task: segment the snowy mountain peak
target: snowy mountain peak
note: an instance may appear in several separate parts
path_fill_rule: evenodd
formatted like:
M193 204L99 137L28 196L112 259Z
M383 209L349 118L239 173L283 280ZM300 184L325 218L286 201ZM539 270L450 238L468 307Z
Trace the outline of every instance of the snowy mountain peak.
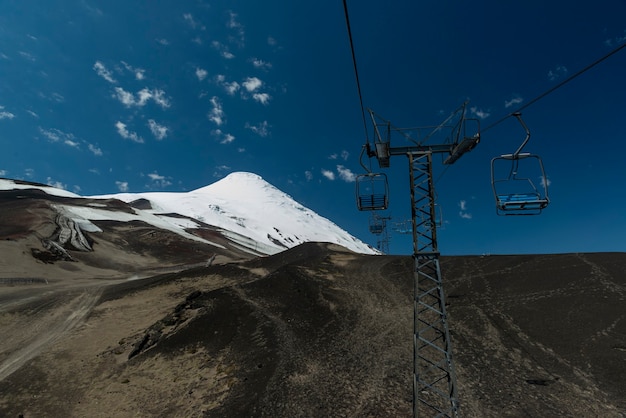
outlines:
M69 204L56 204L58 210L85 229L98 230L96 226L90 225L90 221L111 220L126 222L140 221L175 232L189 239L204 241L202 230L208 228L216 229L242 250L255 254L273 254L306 242L327 242L337 244L359 253L376 254L376 250L351 235L332 222L300 204L256 174L245 172L235 172L213 184L188 192L165 192L125 193L88 197L91 203L85 205ZM42 185L21 183L4 179L0 184L0 190L38 188L48 194L65 197L82 198L78 195ZM118 199L131 205L133 214L128 212L119 213L98 208L98 204L92 202L96 199Z

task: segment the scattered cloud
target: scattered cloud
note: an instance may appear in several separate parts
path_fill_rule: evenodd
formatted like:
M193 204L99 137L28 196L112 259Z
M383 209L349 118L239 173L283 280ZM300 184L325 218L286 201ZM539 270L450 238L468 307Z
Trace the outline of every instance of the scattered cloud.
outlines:
M265 93L256 93L252 96L254 100L264 105L267 105L269 102L271 98L271 97L269 94Z
M24 171L24 175L27 177L32 178L34 176L35 172L35 170L31 168L26 168Z
M123 61L121 61L121 62L125 69L131 72L135 75L135 79L138 80L143 80L145 77L145 70L141 68L135 67L134 67Z
M39 132L51 142L62 142L67 145L73 147L78 147L79 145L78 141L77 141L75 136L71 133L67 133L55 128L48 129L44 129L39 126Z
M166 46L170 45L170 43L167 39L163 38L159 39L156 39L156 42L164 46Z
M77 141L69 140L71 139L66 139L64 142L64 144L74 148L79 148L79 143Z
M218 41L212 41L211 46L219 52L221 56L227 59L231 59L235 58L235 55L229 51L228 47Z
M470 108L470 112L477 117L481 119L485 119L489 117L490 115L491 114L487 111L484 111L474 106Z
M346 182L354 182L356 178L356 176L351 170L347 168L342 165L337 165L337 169L339 176L340 179Z
M345 150L343 150L340 155L336 153L329 155L328 159L335 160L337 160L339 157L340 156L342 160L347 161L347 160L349 157L349 152Z
M269 128L271 127L267 121L264 121L255 126L248 123L245 124L245 128L249 129L258 135L262 137L267 137L269 134Z
M270 63L257 58L250 58L250 62L252 63L255 68L259 69L266 70L266 71L272 68L272 64Z
M113 97L118 99L121 103L127 107L143 107L151 100L164 109L169 108L171 104L164 91L159 89L151 89L145 88L139 91L135 94L127 91L120 87L115 87L115 94Z
M459 214L460 217L464 219L472 219L472 214L468 212L467 211L467 202L464 200L460 200L462 201L459 201L458 205L460 209Z
M235 35L230 39L241 47L243 47L245 40L245 31L243 26L237 19L237 14L229 10L229 19L226 26L234 31Z
M306 172L305 170L305 177L307 181L311 181L313 178L313 173L311 171L307 170Z
M59 181L54 181L51 177L47 177L46 184L52 187L65 190L67 189L67 185Z
M614 47L615 45L619 45L624 43L625 41L626 43L626 30L624 30L623 36L619 36L605 40L605 44L609 47Z
M567 75L568 71L566 67L564 66L558 65L554 70L550 70L548 73L548 78L550 81L554 81Z
M129 191L129 182L117 181L115 183L119 191L124 193Z
M115 124L118 133L122 138L131 140L132 141L138 143L144 143L144 142L143 138L139 136L136 132L129 131L126 124L122 123L121 121L117 121Z
M105 65L101 62L100 61L96 61L93 67L93 68L96 72L97 75L104 79L108 82L114 84L118 82L113 78L113 75L111 71L107 69Z
M196 29L199 25L200 24L196 21L191 13L185 13L184 15L183 13L183 18L188 25L193 29Z
M155 171L154 173L151 173L147 175L150 179L152 182L151 186L155 186L157 187L164 188L169 186L172 184L171 179L171 177L167 177L160 175Z
M36 61L36 57L31 54L27 52L23 51L18 51L19 55L26 59L30 61Z
M233 135L229 133L225 133L221 130L220 129L216 129L211 132L212 135L217 138L221 145L222 144L227 144L231 143L236 139Z
M517 104L519 104L523 102L523 98L519 96L515 95L512 99L505 101L505 108L508 108Z
M6 176L8 172L6 171L8 170L4 170L0 169L0 176Z
M207 71L201 68L196 68L195 74L199 81L202 81L207 77L208 73Z
M101 156L103 155L103 151L98 147L92 144L88 144L88 149L96 156Z
M322 169L321 172L321 174L329 180L334 181L335 179L335 173L329 170Z
M225 76L220 74L215 77L215 82L220 86L224 88L228 95L234 95L240 88L241 87L239 83L235 81L231 82L227 82Z
M162 125L158 124L155 120L151 119L148 120L148 125L152 133L155 137L158 140L162 140L167 137L168 132L168 128Z
M26 110L27 114L28 113L35 118L39 119L39 115L33 111L31 110Z
M242 84L242 85L247 91L251 93L259 89L263 84L263 83L259 78L255 77L248 77Z
M224 123L225 119L225 114L222 107L220 100L217 96L213 96L210 101L213 107L208 114L209 121L210 120L218 126L220 126Z
M276 39L271 36L270 35L267 39L267 41L268 45L272 46L276 46L277 44L277 43Z
M542 176L540 178L540 183L541 187L545 188L550 186L551 184L551 180L546 178Z
M8 119L12 119L16 116L12 113L7 111L1 110L4 108L0 108L0 120Z

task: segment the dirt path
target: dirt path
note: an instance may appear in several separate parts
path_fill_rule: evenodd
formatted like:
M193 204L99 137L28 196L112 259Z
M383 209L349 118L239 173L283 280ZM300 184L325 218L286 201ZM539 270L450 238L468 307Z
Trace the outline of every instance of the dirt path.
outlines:
M57 340L84 320L96 304L105 286L99 284L78 292L70 292L66 296L52 299L44 292L37 301L32 302L32 296L26 297L29 308L25 315L21 315L5 313L2 317L3 338L0 344L0 352L4 353L0 361L0 382L40 353L43 349ZM19 304L19 300L13 303L13 307Z

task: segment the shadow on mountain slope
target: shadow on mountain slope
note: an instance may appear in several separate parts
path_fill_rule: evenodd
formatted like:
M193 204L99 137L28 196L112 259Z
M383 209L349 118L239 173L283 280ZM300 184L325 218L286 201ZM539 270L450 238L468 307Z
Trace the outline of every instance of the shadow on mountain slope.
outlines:
M338 416L371 417L407 416L411 415L412 377L412 261L411 257L357 255L334 245L308 243L272 256L234 264L215 265L107 287L85 323L0 383L0 416L183 416L236 417L245 416L300 417ZM626 254L570 254L562 255L466 257L442 257L462 416L622 416L626 410L626 312L624 308ZM13 318L30 314L15 312Z

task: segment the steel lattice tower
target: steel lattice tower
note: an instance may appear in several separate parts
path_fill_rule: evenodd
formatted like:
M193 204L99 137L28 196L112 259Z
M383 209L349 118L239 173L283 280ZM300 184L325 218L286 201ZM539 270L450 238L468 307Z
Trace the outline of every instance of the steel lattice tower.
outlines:
M420 416L420 410L427 416L456 417L458 412L458 403L456 379L452 357L452 349L447 320L436 233L435 197L432 172L432 152L408 153L410 174L413 234L414 282L414 379L413 383L414 397L414 417Z
M457 417L459 408L456 379L439 259L440 255L437 242L437 218L433 174L433 154L447 154L443 164L452 164L476 146L480 139L480 128L478 120L465 118L466 102L439 125L421 128L399 129L369 110L374 127L375 137L373 150L367 142L362 155L366 152L368 157L376 157L381 168L389 168L390 156L407 155L409 160L414 269L413 273L414 289L414 341L413 416ZM357 203L360 210L387 210L387 191L374 186L381 185L387 186L386 176L368 171L367 175L357 176ZM406 146L390 147L392 134L407 142ZM472 135L466 135L467 121L474 121L476 129ZM417 140L409 135L410 130L416 130L420 136ZM442 141L435 140L438 135L446 135Z

